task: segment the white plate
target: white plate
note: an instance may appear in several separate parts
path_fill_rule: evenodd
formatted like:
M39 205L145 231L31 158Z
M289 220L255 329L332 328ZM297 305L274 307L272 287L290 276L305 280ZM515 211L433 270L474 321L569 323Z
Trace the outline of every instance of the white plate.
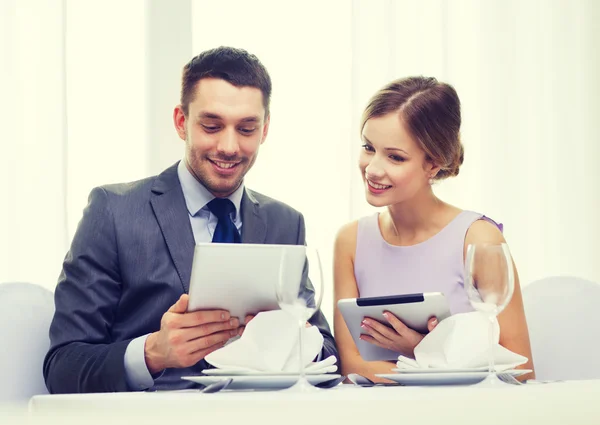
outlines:
M225 378L232 378L233 382L226 389L239 390L255 389L266 390L272 390L288 388L295 384L298 378L297 375L273 375L241 376L237 375L221 376L184 376L183 379L198 383L204 385L208 385L220 381ZM340 374L322 374L318 375L307 375L306 378L312 385L316 385L328 381L339 378Z
M392 371L400 373L462 373L487 372L489 367L485 366L484 367L474 368L456 368L452 369L450 368L446 369L440 368L414 368L410 369L408 368L404 369L398 368L392 369Z
M299 372L291 372L281 371L277 372L269 371L254 371L246 370L224 369L206 369L201 372L205 375L222 377L223 376L290 376L297 376ZM319 370L315 372L305 371L305 375L322 375L325 373ZM333 372L337 369L334 367L332 371Z
M433 368L423 369L391 369L395 372L401 374L432 374L455 373L479 373L488 371L488 367L482 367L478 368L450 369ZM509 373L514 376L520 376L524 374L532 372L532 370L528 369L506 369L508 370L498 371L498 373Z
M470 372L464 372L412 373L376 374L376 376L391 380L406 385L424 386L427 385L464 385L477 383L485 379L488 374L488 371L478 372L468 371ZM530 370L518 369L503 371L502 373L508 373L516 377L532 371Z

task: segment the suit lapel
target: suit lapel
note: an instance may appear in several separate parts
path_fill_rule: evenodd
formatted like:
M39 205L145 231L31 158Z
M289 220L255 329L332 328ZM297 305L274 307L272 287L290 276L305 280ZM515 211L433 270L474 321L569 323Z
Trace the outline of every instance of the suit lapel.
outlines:
M250 190L245 189L241 204L242 226L242 243L260 244L265 243L267 226L266 216L260 214L260 205Z
M185 294L189 291L189 286L192 262L195 243L183 194L177 174L177 163L158 176L152 189L152 193L150 202L166 243L167 247L183 286Z

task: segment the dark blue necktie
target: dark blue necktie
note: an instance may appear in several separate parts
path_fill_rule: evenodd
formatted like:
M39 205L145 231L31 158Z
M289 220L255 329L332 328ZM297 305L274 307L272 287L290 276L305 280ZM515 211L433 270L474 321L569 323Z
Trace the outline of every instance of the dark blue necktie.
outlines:
M217 217L218 221L214 233L212 241L214 243L240 243L241 239L237 229L231 218L231 214L235 212L235 207L231 200L224 198L215 198L207 204L210 211Z

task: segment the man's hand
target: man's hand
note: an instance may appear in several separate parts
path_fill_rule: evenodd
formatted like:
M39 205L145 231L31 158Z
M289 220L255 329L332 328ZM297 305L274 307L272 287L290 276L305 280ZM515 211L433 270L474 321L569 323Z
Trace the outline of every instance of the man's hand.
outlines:
M244 331L246 326L255 316L256 315L246 315L245 319L244 320L243 326L240 327L240 330L239 335L242 335Z
M207 310L186 313L189 297L185 293L162 317L160 330L148 336L144 347L146 364L149 370L153 374L167 368L182 368L192 366L212 352L222 347L231 338L241 333L238 318L231 318L229 312L224 310Z
M384 315L392 328L373 319L365 318L361 325L368 334L361 334L360 339L381 347L397 352L409 357L414 357L414 349L425 336L409 328L390 312L385 312ZM428 330L432 331L438 324L437 318L433 317L428 320Z

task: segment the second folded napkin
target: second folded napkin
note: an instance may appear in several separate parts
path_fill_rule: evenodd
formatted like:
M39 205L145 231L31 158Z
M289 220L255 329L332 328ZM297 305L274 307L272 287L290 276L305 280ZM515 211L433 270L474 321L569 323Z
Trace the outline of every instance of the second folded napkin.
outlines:
M241 372L297 372L299 368L299 355L298 350L299 330L297 321L288 313L282 310L276 310L260 313L246 325L243 335L237 340L211 353L205 358L207 362L217 368ZM327 373L336 371L336 358L332 356L319 362L313 362L320 352L323 345L323 337L316 326L302 328L303 356L303 361L306 373Z
M490 328L489 319L479 311L454 315L440 322L433 331L426 335L414 350L415 359L411 359L404 356L398 356L397 369L431 368L450 369L460 369L481 368L488 365L490 341ZM498 344L499 338L499 325L495 320L492 338L494 345L493 352L496 371L508 370L527 362L527 358L513 352Z

